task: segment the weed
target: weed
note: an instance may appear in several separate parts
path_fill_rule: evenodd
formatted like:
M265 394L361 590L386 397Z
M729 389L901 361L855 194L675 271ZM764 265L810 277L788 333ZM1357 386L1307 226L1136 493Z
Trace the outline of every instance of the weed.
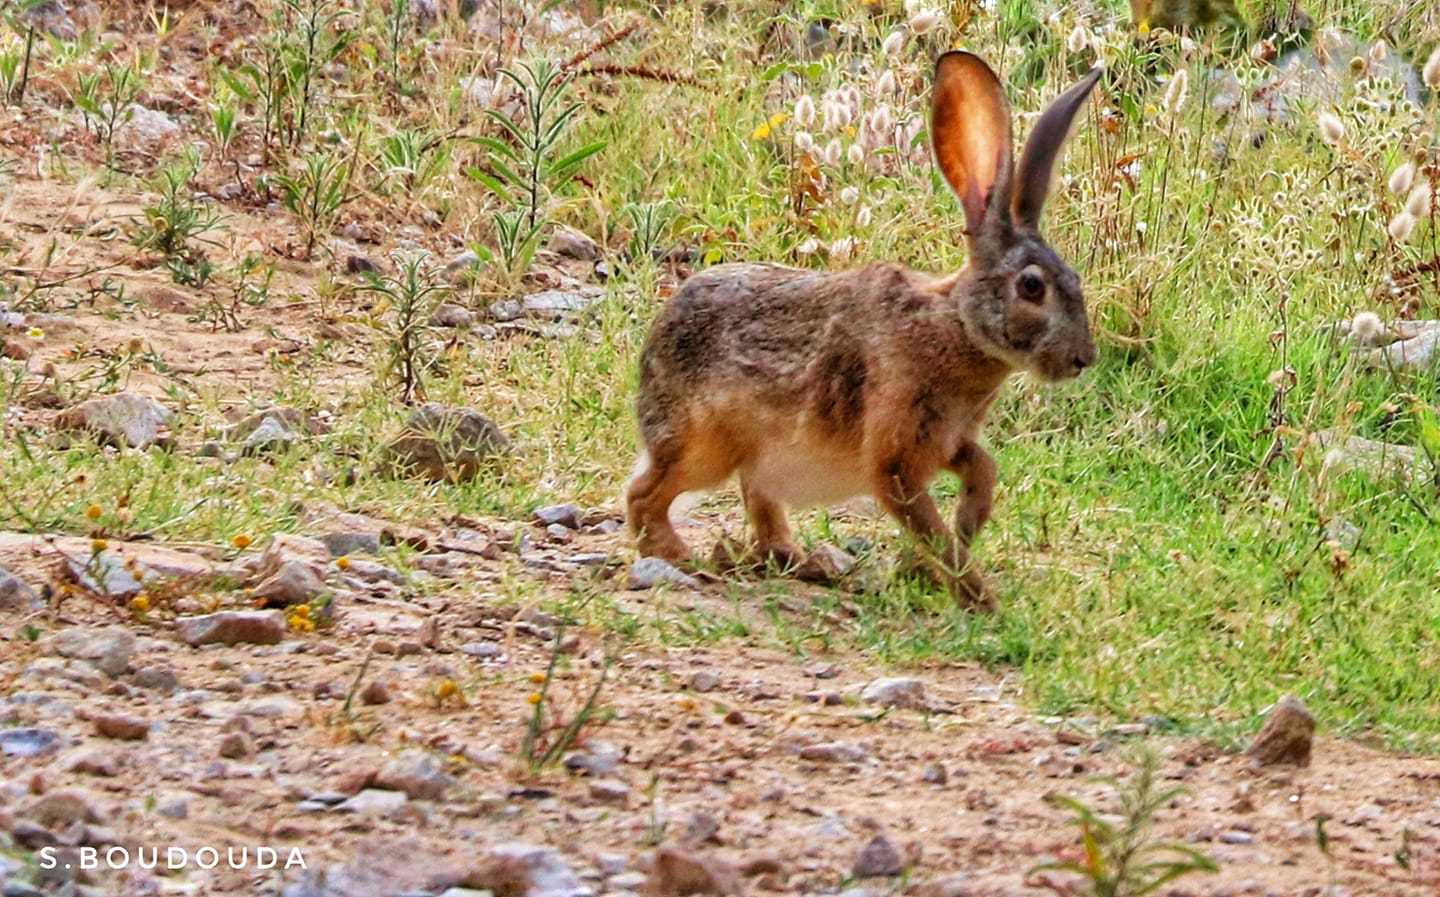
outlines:
M528 696L532 709L520 750L520 760L530 772L536 772L557 762L577 743L584 728L604 716L597 703L608 676L613 659L608 651L594 684L571 713L568 721L564 721L558 712L552 690L564 652L562 647L566 628L563 623L556 626L549 660L544 674L533 674L532 679L539 688Z
M1059 860L1032 866L1031 874L1050 870L1077 874L1093 897L1136 897L1157 892L1163 886L1180 877L1194 872L1218 870L1216 863L1192 846L1155 840L1150 831L1156 813L1185 792L1183 788L1162 789L1157 782L1158 760L1153 750L1143 749L1138 754L1130 780L1123 784L1110 777L1100 779L1115 787L1119 804L1118 822L1075 798L1052 794L1053 803L1074 813L1071 823L1079 830L1082 854L1079 860ZM1043 878L1041 884L1059 893L1074 893L1068 885L1056 885Z
M152 186L160 193L159 200L143 209L143 217L133 222L130 237L132 244L142 252L158 252L170 266L177 282L201 287L214 270L191 242L224 223L225 216L213 208L207 200L197 199L188 186L201 165L197 154L188 153L183 159L164 168Z
M113 140L118 127L127 122L133 114L133 105L144 83L144 73L138 63L130 65L107 62L94 71L79 73L76 77L76 87L72 93L72 102L82 113L86 127L108 153L113 155Z
M306 259L312 255L317 242L328 235L333 228L341 207L351 199L350 188L351 165L343 156L327 152L316 152L306 157L297 174L279 174L276 180L282 192L282 203L298 218L304 243L304 252Z
M439 360L431 334L430 320L440 299L448 289L423 254L398 257L399 276L368 273L365 290L383 296L387 303L380 311L386 347L385 374L397 382L402 403L409 405L425 399L427 378Z

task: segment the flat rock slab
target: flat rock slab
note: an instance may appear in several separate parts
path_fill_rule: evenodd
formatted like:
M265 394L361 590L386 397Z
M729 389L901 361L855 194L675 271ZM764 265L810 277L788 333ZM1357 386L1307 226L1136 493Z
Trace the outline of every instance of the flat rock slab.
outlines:
M278 610L263 611L225 611L202 616L180 618L176 622L176 631L181 640L190 645L195 646L215 643L233 645L242 643L259 644L276 644L283 640L286 632L286 623L283 613Z

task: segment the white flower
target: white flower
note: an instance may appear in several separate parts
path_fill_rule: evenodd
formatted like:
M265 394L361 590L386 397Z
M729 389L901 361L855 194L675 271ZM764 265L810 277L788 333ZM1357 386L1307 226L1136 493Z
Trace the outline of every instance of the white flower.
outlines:
M897 30L892 32L887 36L882 44L882 51L888 56L896 56L903 50L907 37L906 31Z
M1440 88L1440 45L1436 46L1429 57L1422 70L1422 79L1427 86L1433 89Z
M856 239L849 237L844 237L833 240L829 247L829 254L832 259L839 261L845 261L850 258L855 247Z
M814 147L814 140L812 135L806 131L798 131L794 136L794 144L796 149L802 152L807 152Z
M893 71L887 70L880 75L875 84L875 91L877 95L882 96L894 93L896 88L896 80Z
M928 33L941 23L942 16L938 11L931 9L922 9L913 15L908 24L910 31L917 35Z
M1188 69L1179 69L1172 76L1164 94L1163 103L1167 111L1176 112L1182 107L1186 99L1188 91Z
M1384 40L1377 40L1375 44L1369 49L1368 56L1371 62L1380 63L1384 61L1388 55L1388 49Z
M1331 145L1337 144L1345 138L1345 129L1343 123L1333 113L1326 111L1318 114L1318 124L1322 138Z
M1077 25L1072 29L1067 38L1067 48L1071 54L1077 54L1084 50L1090 43L1090 37L1088 31L1081 25Z
M860 197L860 192L858 188L854 186L847 186L841 190L840 195L841 202L847 205L851 205L857 202Z
M1405 212L1416 218L1424 217L1429 214L1431 205L1432 191L1428 182L1422 180L1414 186L1407 199L1405 206Z
M859 227L866 227L870 224L872 217L872 213L869 206L861 206L856 215L856 225Z
M864 150L858 142L851 144L847 152L847 159L850 164L854 165L858 165L864 162L865 156Z
M1365 311L1356 314L1351 323L1351 336L1356 343L1362 345L1373 345L1377 339L1385 332L1385 327L1378 314L1371 311Z
M793 117L797 125L803 128L808 128L812 126L816 117L816 107L810 95L802 95L796 103L794 108Z
M831 138L825 147L822 154L822 158L825 164L832 167L837 167L842 159L843 151L839 138Z
M1413 183L1416 168L1412 162L1406 162L1395 169L1388 181L1388 186L1392 193L1399 195L1407 194Z
M1405 242L1411 234L1417 220L1407 212L1402 211L1391 220L1387 228L1388 233L1394 242L1399 243Z
M813 237L809 237L795 248L795 252L799 255L810 255L816 253L820 247L819 241Z

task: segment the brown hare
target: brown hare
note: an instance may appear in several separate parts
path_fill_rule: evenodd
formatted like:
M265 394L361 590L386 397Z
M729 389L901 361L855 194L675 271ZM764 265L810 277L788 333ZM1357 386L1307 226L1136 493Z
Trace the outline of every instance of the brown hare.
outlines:
M955 50L938 59L931 123L932 155L965 210L968 263L960 272L939 278L888 262L831 274L770 264L726 264L692 275L656 320L641 353L637 407L645 451L627 490L627 518L643 554L681 562L691 555L669 520L669 507L681 493L718 486L736 471L759 558L795 565L804 559L786 520L785 507L833 503L858 495L872 495L928 548L930 570L943 578L957 599L975 608L993 609L994 595L969 558L969 545L991 514L997 465L977 440L987 411L1008 375L1024 369L1049 382L1073 378L1097 359L1078 276L1039 235L1039 223L1054 168L1073 120L1101 73L1096 68L1041 114L1015 166L1010 109L999 80L979 56ZM926 488L940 470L953 471L965 485L951 533Z

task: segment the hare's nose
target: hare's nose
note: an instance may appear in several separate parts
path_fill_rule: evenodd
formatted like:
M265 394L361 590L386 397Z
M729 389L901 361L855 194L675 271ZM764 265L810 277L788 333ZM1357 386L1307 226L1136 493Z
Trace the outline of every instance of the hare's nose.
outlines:
M1073 359L1072 363L1077 374L1092 363L1092 359L1084 356L1077 356Z

